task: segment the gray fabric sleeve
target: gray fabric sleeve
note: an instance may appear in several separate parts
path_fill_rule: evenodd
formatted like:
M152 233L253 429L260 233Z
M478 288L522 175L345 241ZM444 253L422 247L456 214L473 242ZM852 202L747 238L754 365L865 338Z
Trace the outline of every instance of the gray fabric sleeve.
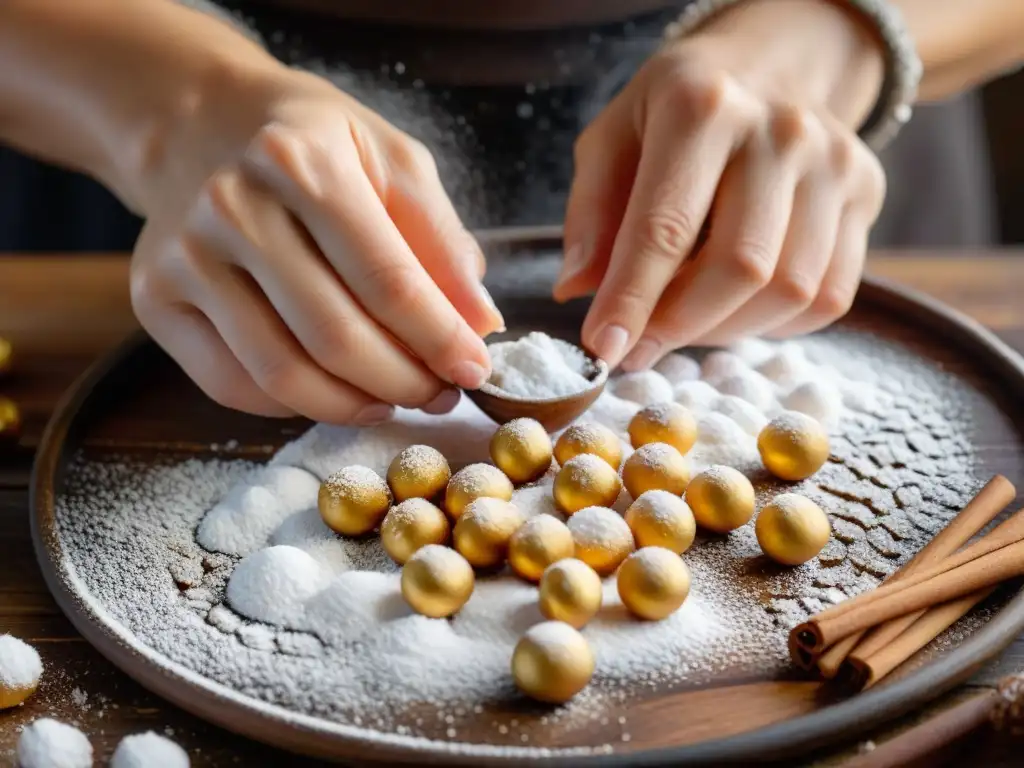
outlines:
M266 48L265 42L260 34L239 14L229 12L211 0L176 0L179 4L210 15L226 23L251 40Z

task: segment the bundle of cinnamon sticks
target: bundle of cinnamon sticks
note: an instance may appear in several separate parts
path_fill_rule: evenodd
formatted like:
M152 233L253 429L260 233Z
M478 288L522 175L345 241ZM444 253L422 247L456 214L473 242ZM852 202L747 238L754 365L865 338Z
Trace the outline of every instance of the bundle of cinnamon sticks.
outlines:
M1024 574L1024 508L970 545L968 541L996 517L1016 497L1016 489L1009 480L999 474L991 479L965 508L911 560L879 587L821 612L792 630L788 642L793 661L806 670L817 669L824 678L839 678L849 686L858 690L875 684L972 609L1004 581Z

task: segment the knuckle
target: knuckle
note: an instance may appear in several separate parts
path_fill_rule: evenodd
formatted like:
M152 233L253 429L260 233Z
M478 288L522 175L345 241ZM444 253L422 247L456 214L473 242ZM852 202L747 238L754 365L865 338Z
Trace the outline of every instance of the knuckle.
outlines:
M731 78L727 73L719 71L698 75L689 72L676 70L669 75L669 84L664 90L667 108L678 114L682 113L688 120L707 121L717 116L728 108L733 102L735 86Z
M859 149L856 145L856 140L849 136L843 135L833 136L829 149L829 165L836 176L842 179L848 179L853 176L861 159Z
M841 318L847 314L852 307L856 293L856 287L838 286L823 287L814 301L813 310L815 315L830 321Z
M164 296L164 288L158 271L146 265L132 269L130 277L130 298L132 306L136 313L142 315L149 309L161 303Z
M203 184L199 198L200 208L208 210L215 221L236 230L242 230L244 219L242 212L242 178L234 169L223 169L216 172Z
M814 300L817 293L817 284L805 275L795 270L779 270L772 281L772 289L788 306L798 306L802 308L808 307Z
M773 107L770 118L770 131L773 143L777 152L786 153L805 145L811 138L815 130L814 119L813 115L806 110L791 104L778 104Z
M416 280L407 266L400 264L386 263L374 267L368 275L368 283L374 286L379 301L385 306L408 309L419 305L421 296Z
M255 362L251 374L253 379L263 391L275 399L285 403L293 400L301 371L293 360L275 356L267 356Z
M694 243L700 226L687 211L676 208L661 208L650 212L643 220L640 238L642 250L646 257L654 259L662 258L676 260L685 255Z
M430 178L438 175L437 165L433 154L421 141L404 135L401 140L396 142L391 151L392 156L397 164L405 171L419 177Z
M738 244L727 261L727 266L731 271L736 280L743 284L757 288L762 288L769 284L773 276L775 265L775 254L762 241L749 241Z

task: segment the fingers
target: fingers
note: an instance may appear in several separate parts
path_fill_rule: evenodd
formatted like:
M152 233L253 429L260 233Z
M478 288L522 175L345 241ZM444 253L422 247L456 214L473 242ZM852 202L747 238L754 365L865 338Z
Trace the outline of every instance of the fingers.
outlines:
M615 366L637 341L664 290L694 246L714 198L719 179L733 149L735 133L715 117L727 97L726 86L713 84L675 105L651 117L636 178L627 209L612 252L611 261L583 327L583 341L596 354Z
M768 335L775 337L802 335L823 328L846 314L852 306L862 274L866 256L869 232L868 218L851 210L840 221L834 250L827 270L815 299L802 314L782 325L771 330Z
M238 268L206 258L197 258L190 266L195 278L189 286L182 286L187 299L208 318L227 347L262 391L281 404L313 420L339 424L372 424L386 420L392 414L393 408L369 396L349 384L331 376L312 361L291 335L269 303L247 274Z
M385 204L387 211L398 230L427 273L473 330L481 337L504 329L504 319L481 280L484 259L480 247L463 225L443 187L429 152L420 145L403 143L405 151L393 150L391 156L394 166ZM409 152L408 146L420 148Z
M251 274L276 312L312 360L332 377L345 381L382 402L417 408L436 399L446 386L398 344L357 303L322 256L309 236L267 189L231 171L219 173L209 181L189 221L190 229L218 254L231 254L222 258L225 262L238 264Z
M695 342L699 344L712 346L729 344L745 336L757 335L789 322L808 308L816 296L833 253L841 208L845 198L840 189L828 179L813 179L808 177L797 186L792 213L778 263L769 283L733 314Z
M583 132L576 143L574 155L574 175L568 199L564 231L565 253L562 270L554 286L553 293L555 300L562 302L590 293L598 287L608 265L612 248L628 202L640 153L640 147L635 134L612 106Z
M688 345L719 325L769 282L774 271L785 237L793 202L796 174L785 163L777 162L767 153L758 157L743 150L733 160L723 175L708 240L692 265L674 279L660 301L641 342L624 365L629 371L649 366L671 348Z
M249 167L274 190L308 229L331 265L368 313L441 378L472 390L482 385L490 375L490 360L485 346L413 254L392 221L355 156L350 156L341 148L325 148L317 143L275 130L265 131L249 159Z

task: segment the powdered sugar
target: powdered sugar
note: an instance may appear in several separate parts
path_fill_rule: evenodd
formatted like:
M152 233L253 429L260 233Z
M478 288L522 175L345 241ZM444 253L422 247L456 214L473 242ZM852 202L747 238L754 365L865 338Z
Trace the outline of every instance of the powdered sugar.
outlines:
M33 722L23 730L18 742L17 758L20 768L93 768L93 749L87 737L75 727L52 719L44 718Z
M572 395L590 388L591 384L589 378L595 372L595 366L582 350L574 345L539 332L532 332L517 340L491 344L488 348L492 363L491 384L511 396L527 399L548 399Z
M127 736L120 742L111 759L110 768L189 768L190 763L187 753L176 743L165 737L150 731L145 733Z
M413 615L400 596L398 571L375 538L355 540L338 537L323 524L316 509L316 481L348 464L361 464L382 476L396 453L414 443L432 445L456 467L486 460L493 425L465 400L444 418L400 411L395 422L360 431L319 425L279 452L269 466L295 473L287 488L274 487L263 469L239 461L188 461L160 467L94 462L78 465L58 506L58 524L77 590L87 595L91 609L157 657L242 698L305 725L433 749L541 756L550 753L520 741L542 723L490 731L486 744L459 744L477 706L515 700L507 666L514 643L540 620L536 588L504 573L479 575L473 597L450 622ZM717 462L744 469L755 482L761 503L785 489L809 496L831 515L836 537L819 559L792 570L751 575L760 553L751 524L726 536L696 541L684 557L694 582L683 608L661 623L635 622L619 601L614 576L604 580L605 608L583 632L598 659L594 681L573 703L546 716L566 734L563 745L602 750L582 728L626 696L678 684L697 685L718 675L769 674L785 665L785 631L810 612L873 585L923 543L976 490L964 400L979 395L900 346L852 333L830 333L800 343L800 354L760 342L717 353L718 383L760 368L774 398L763 410L702 380L668 378L660 371L630 378L621 398L614 381L583 419L607 424L625 443L627 423L662 381L697 417L701 436L687 457L695 472ZM812 380L844 403L832 433L833 459L810 481L785 487L759 474L754 424L784 411L786 397ZM534 484L516 489L512 500L525 516L552 514L551 471ZM629 529L617 515L593 526L581 510L567 524L601 536ZM265 587L281 549L295 580ZM233 596L272 590L280 605L256 599L242 611ZM677 361L660 369L690 375L698 364ZM244 500L257 488L283 503Z
M11 635L0 635L0 688L17 689L23 689L35 687L40 680L43 670L43 666L38 652L31 646Z
M577 546L600 547L616 550L625 542L631 542L633 537L628 526L620 515L608 508L595 506L581 509L569 518L567 525Z

